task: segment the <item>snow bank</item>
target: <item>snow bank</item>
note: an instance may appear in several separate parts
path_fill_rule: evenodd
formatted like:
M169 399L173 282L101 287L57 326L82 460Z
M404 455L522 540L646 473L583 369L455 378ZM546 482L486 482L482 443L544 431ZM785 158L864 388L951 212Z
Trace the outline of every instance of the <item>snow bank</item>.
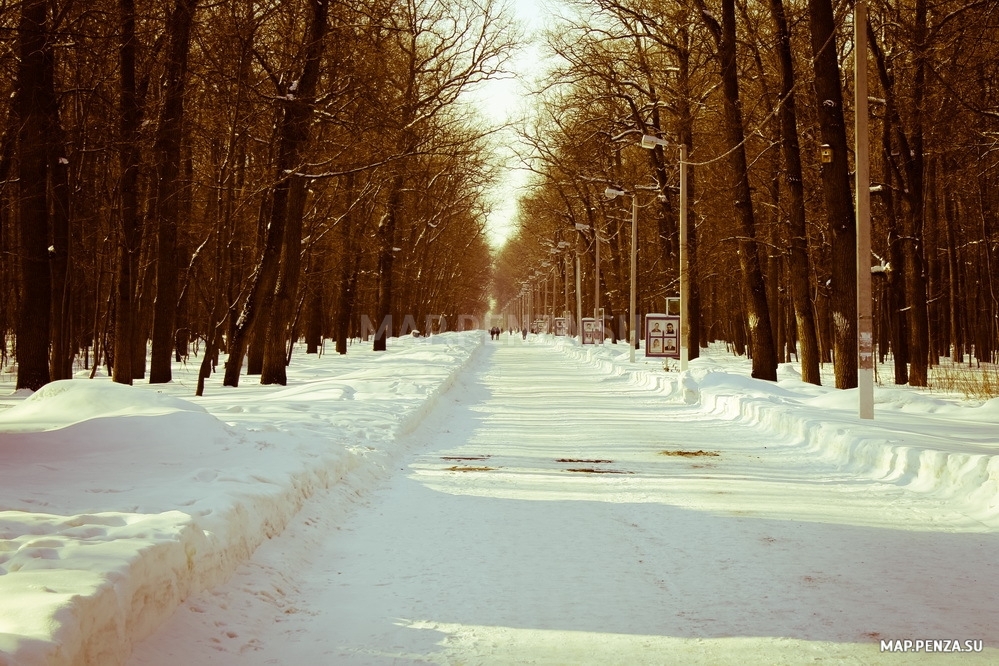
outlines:
M221 583L267 539L280 533L308 498L334 485L341 492L357 491L384 477L399 455L397 437L415 429L482 345L482 332L393 340L383 355L355 348L345 357L299 355L291 367L288 387L262 387L249 381L237 390L210 385L206 397L192 398L197 368L179 367L170 385L123 387L104 379L57 382L29 397L21 393L0 400L0 665L122 664L134 644L154 631L187 596ZM582 346L574 341L531 337L531 344L543 344L661 398L664 405L710 413L721 419L744 422L773 433L774 446L798 446L855 474L952 499L987 530L999 523L996 508L999 450L994 424L999 416L999 399L976 406L904 388L877 388L875 421L858 419L856 392L802 384L793 366L781 365L776 383L751 380L747 361L717 353L692 361L689 372L664 372L661 361L638 357L631 365L627 345Z
M299 357L310 376L291 377L290 386L225 389L196 403L160 391L191 395L184 378L172 385L130 387L81 379L56 382L0 412L0 665L122 664L135 644L156 630L190 594L222 583L266 539L279 534L308 497L353 475L375 479L399 452L391 448L395 437L414 428L481 344L483 335L470 333L390 342L389 351L379 355L356 349L351 359Z
M661 360L646 359L640 350L634 364L630 363L627 344L583 346L573 339L537 337L535 342L551 345L564 354L663 395L669 401L682 404L698 403L702 409L726 419L738 419L774 432L775 445L802 445L854 474L959 501L967 515L989 526L999 525L999 436L994 425L999 419L999 398L976 406L965 401L931 395L906 387L875 387L875 420L861 420L858 415L858 392L802 383L799 372L791 363L779 366L777 383L751 379L749 360L716 353L691 361L689 370L682 373L663 372Z

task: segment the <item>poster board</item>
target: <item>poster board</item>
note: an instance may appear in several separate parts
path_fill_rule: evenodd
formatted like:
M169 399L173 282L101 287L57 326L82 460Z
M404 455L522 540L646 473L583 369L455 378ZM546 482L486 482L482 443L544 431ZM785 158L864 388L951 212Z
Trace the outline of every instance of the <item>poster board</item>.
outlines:
M646 314L645 321L645 341L646 357L673 358L680 359L680 341L679 337L680 327L680 318L676 315L669 315L658 313Z

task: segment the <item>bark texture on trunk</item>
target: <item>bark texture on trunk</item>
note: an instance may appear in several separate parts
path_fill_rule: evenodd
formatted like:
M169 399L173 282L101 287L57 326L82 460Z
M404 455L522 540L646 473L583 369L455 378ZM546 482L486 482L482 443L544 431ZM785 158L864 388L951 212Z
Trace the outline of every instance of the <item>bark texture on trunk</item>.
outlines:
M180 222L180 200L183 188L181 169L184 110L191 30L198 0L177 0L168 22L169 45L163 88L164 97L154 150L157 180L152 208L154 212L157 238L156 289L150 362L150 383L165 383L171 381L178 299L179 260L177 242L178 226Z
M777 359L764 279L757 249L754 215L749 178L749 171L744 142L744 131L739 94L736 54L735 0L722 0L722 21L720 27L705 11L704 16L716 39L721 64L726 140L730 150L729 158L736 214L735 218L742 291L745 301L746 321L752 360L752 377L776 381Z
M781 100L778 116L789 200L788 208L790 237L789 258L790 288L801 355L801 372L803 381L817 385L821 383L819 368L819 351L810 286L811 269L808 252L803 175L797 129L796 99L794 94L795 80L789 30L782 0L771 0L771 9L777 28L778 54L781 67Z
M19 251L21 296L16 331L18 374L15 388L37 390L50 381L49 354L51 299L51 281L48 251L49 214L48 179L48 159L46 107L51 103L45 83L46 60L52 57L47 18L48 4L45 0L27 0L22 4L18 33L19 64L14 106L19 126L18 137L18 170L20 247Z
M848 150L839 64L837 58L834 15L830 0L808 0L816 99L822 140L830 156L822 163L821 174L827 223L831 236L831 264L832 286L830 304L832 309L834 366L836 388L856 388L858 380L856 236L856 225L848 160Z

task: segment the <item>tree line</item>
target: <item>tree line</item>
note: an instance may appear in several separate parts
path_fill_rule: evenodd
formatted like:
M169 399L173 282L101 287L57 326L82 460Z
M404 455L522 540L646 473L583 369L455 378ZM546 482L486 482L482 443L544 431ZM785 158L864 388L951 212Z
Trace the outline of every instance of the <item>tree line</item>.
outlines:
M487 191L495 176L494 135L463 100L485 79L500 76L517 42L516 26L495 0L111 0L22 0L0 4L0 362L16 361L17 387L29 389L72 376L79 365L108 368L115 382L170 382L172 362L187 358L194 344L202 351L198 394L224 354L224 384L236 386L243 368L266 383L284 384L293 342L304 338L313 353L329 338L343 354L363 319L371 321L376 351L408 321L486 311L490 258L484 223L491 205Z
M882 361L893 358L895 383L926 386L929 368L948 355L956 362L995 363L999 352L999 286L993 264L999 257L999 4L994 0L870 0L866 30L871 48L863 55L853 50L854 3L826 0L747 2L740 0L566 0L561 18L548 32L547 46L555 66L537 95L537 115L522 128L534 177L532 193L522 201L520 230L497 259L496 299L502 306L549 277L566 286L565 308L574 311L574 257L579 257L582 311L591 312L596 298L613 318L628 310L630 225L629 198L605 199L606 187L628 191L639 199L638 312L662 312L679 287L679 145L687 146L688 240L691 353L719 339L752 358L753 376L775 380L778 363L799 358L804 381L819 383L819 365L834 362L836 386L847 389L857 384L856 236L854 186L853 68L859 57L869 79L872 256L868 258L874 274L874 338ZM647 151L636 145L644 134L666 141Z

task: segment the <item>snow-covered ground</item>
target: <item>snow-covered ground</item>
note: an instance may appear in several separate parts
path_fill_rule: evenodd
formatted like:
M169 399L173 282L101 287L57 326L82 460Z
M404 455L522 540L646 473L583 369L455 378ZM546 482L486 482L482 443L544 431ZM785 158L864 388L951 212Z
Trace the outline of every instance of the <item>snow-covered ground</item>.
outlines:
M999 661L999 511L999 400L976 404L901 388L877 388L875 422L857 419L856 392L805 385L784 365L777 385L748 379L748 363L714 349L682 376L643 358L631 366L625 346L580 347L572 341L506 336L498 342L472 333L392 340L385 355L354 345L346 357L295 355L287 387L261 387L249 378L236 390L209 383L205 398L193 398L196 367L180 368L172 385L120 387L106 380L57 382L33 395L0 398L0 664L765 663L986 663ZM981 653L882 653L881 641L983 641Z

